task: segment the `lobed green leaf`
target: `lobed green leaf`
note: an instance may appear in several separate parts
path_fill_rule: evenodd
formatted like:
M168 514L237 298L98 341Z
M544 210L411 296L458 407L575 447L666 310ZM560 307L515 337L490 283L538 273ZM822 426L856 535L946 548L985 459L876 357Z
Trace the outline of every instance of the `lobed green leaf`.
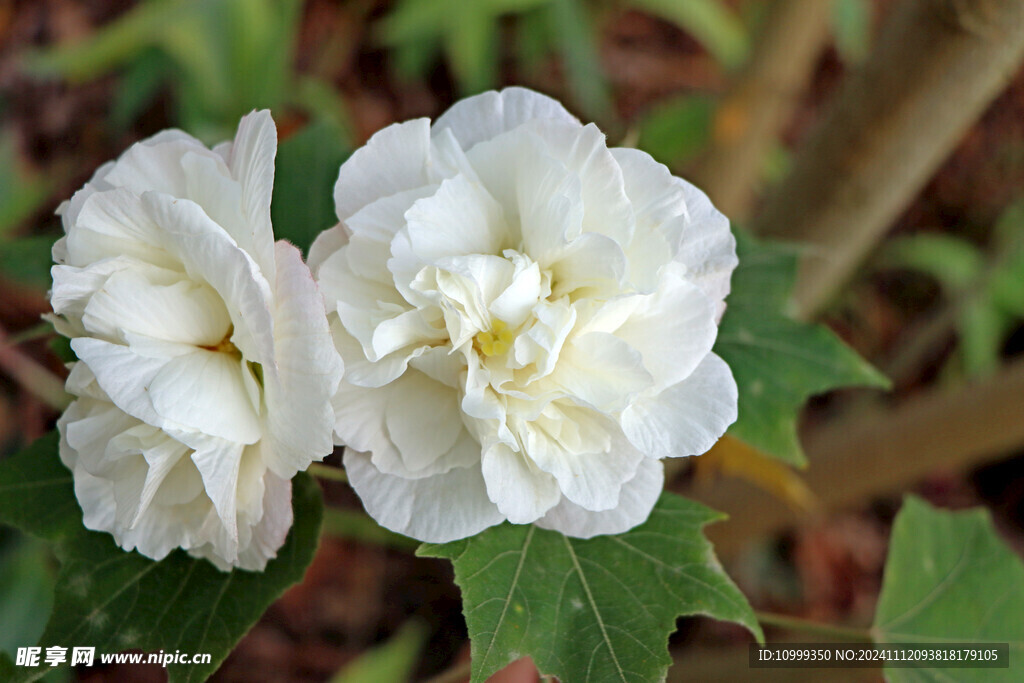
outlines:
M877 643L1010 643L1010 668L886 668L887 679L893 683L959 681L1024 681L1024 564L997 536L987 511L981 509L956 512L937 510L918 498L909 495L894 523L882 588L872 630Z
M791 247L762 242L738 232L739 265L733 275L732 288L714 349L731 367L739 389L739 417L728 433L769 455L791 464L804 465L806 461L797 437L796 424L799 413L808 397L839 387L853 385L888 387L889 381L824 326L794 321L783 314L796 274L796 253Z
M418 554L451 559L462 595L472 651L472 681L482 681L512 661L529 655L544 674L557 676L562 683L585 681L647 681L663 679L671 662L666 644L679 616L700 615L737 622L761 640L762 634L749 604L720 566L701 528L722 516L695 502L665 492L647 522L621 535L578 539L529 525L502 524L471 538L441 545L424 544Z

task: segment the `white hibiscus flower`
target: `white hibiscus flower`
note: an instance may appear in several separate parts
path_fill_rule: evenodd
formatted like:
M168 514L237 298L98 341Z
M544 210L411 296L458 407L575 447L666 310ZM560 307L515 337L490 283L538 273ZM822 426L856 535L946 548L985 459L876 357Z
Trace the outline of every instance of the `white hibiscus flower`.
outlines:
M578 537L626 531L646 519L664 484L660 458L705 453L737 417L737 389L729 367L711 351L737 256L728 222L702 193L638 150L606 148L604 135L593 125L583 126L552 99L518 87L462 100L432 125L424 118L382 129L342 166L334 193L340 225L320 236L309 257L328 304L334 339L348 369L335 400L337 440L347 445L345 467L368 512L385 527L425 541L443 542L469 536L499 522L532 523Z
M66 235L54 246L52 304L58 329L69 336L78 359L66 385L78 397L59 422L62 461L74 472L75 489L88 528L110 532L121 546L158 560L178 546L223 568L262 569L284 541L292 521L290 478L332 451L330 398L338 386L342 367L333 347L319 292L296 247L273 240L270 214L277 132L268 111L243 117L235 140L211 149L180 131L165 131L132 147L116 161L107 164L60 210Z

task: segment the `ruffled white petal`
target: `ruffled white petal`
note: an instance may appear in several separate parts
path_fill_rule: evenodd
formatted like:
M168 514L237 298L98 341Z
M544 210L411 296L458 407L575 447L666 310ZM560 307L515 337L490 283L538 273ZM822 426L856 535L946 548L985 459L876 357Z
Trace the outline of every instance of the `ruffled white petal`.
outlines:
M536 119L546 119L579 125L578 120L566 111L564 107L554 99L524 88L510 87L499 92L489 91L477 96L462 100L454 105L434 123L435 135L447 130L452 133L463 149L469 150L482 141L488 140Z
M361 208L383 197L429 184L428 167L430 156L430 123L428 119L417 119L404 123L390 126L374 134L365 146L353 153L341 167L334 191L335 206L338 217L343 222Z
M273 321L275 372L263 369L266 405L275 407L267 413L265 436L270 453L266 465L281 478L289 479L298 471L305 469L311 460L319 460L334 451L331 431L334 417L330 401L343 375L343 363L334 348L318 288L295 247L279 241L275 249L277 268Z
M702 454L711 448L737 418L738 391L729 366L715 354L710 353L686 379L654 396L638 400L623 411L621 421L624 432L636 448L653 458L676 457Z
M495 504L505 518L515 524L530 523L541 517L559 501L561 494L556 478L540 469L523 453L515 452L503 444L497 444L484 452L481 463L488 498Z
M443 543L474 535L503 521L503 515L488 498L479 466L454 469L446 473L422 479L409 479L382 473L371 463L368 455L346 448L344 463L350 482L360 497L367 512L381 525L393 531L427 542Z
M614 509L595 512L580 506L565 498L542 518L536 522L538 526L578 538L589 538L599 535L623 533L647 520L661 493L664 481L663 466L659 460L643 459L638 465L635 476L621 488L618 505Z

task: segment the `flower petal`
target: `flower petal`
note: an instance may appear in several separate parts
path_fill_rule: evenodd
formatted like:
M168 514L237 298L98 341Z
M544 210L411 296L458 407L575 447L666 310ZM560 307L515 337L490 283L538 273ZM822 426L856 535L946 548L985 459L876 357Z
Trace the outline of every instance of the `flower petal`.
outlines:
M272 281L275 277L274 242L270 210L273 190L277 141L277 131L269 110L253 111L241 119L236 135L227 157L232 176L241 184L241 213L246 218L245 230L229 230L239 246L251 255L267 278Z
M735 239L731 232L728 219L715 208L704 193L688 182L672 175L668 168L657 162L647 154L638 150L617 148L612 153L621 166L627 192L636 211L638 225L656 228L664 234L678 260L687 266L687 278L696 283L716 304L720 304L728 293L731 274L738 262L735 252Z
M541 517L560 500L561 495L557 481L553 476L540 470L522 454L513 451L505 445L499 443L488 449L483 455L481 466L488 496L507 519L514 524L530 523Z
M389 126L374 134L365 146L355 151L341 167L334 189L334 200L338 218L343 222L361 208L383 197L429 184L428 167L430 156L430 120L423 118Z
M471 536L503 521L503 515L485 494L486 490L479 466L453 469L446 473L422 479L409 479L381 473L371 462L368 455L347 448L344 455L344 463L350 482L362 501L367 512L381 525L393 531L427 542L443 543Z
M622 428L632 444L651 458L675 457L701 454L710 449L737 417L738 390L728 365L716 355L711 352L686 379L654 396L638 400L623 411L621 419Z
M717 335L714 304L701 289L681 277L674 271L678 268L669 268L662 274L658 288L653 294L637 296L638 303L631 314L614 333L642 355L644 366L656 380L654 390L658 391L684 380L710 352Z
M138 197L125 190L117 189L93 194L84 201L78 216L78 220L66 239L67 265L84 267L108 258L129 257L161 267L171 269L180 269L180 263L165 251L164 238L160 226L148 215Z
M603 412L612 412L623 409L633 396L651 386L655 380L644 367L641 355L622 340L604 332L592 332L573 339L564 345L551 379L575 398Z
M442 455L450 451L464 430L460 417L457 393L417 372L409 372L391 388L385 410L387 432L401 455L404 466L412 473L429 466Z
M555 477L564 496L587 510L607 510L617 506L622 485L634 476L637 466L644 456L626 441L617 425L590 410L571 406L559 407L553 403L542 418L526 424L523 432L525 450L537 466Z
M156 412L165 420L189 429L243 444L253 444L260 439L262 430L257 406L252 404L242 376L242 361L228 354L198 349L193 352L167 360L146 387Z
M274 372L274 359L273 323L269 309L272 296L270 284L247 253L241 250L230 236L207 216L200 206L192 201L147 191L142 198L143 205L156 224L160 225L169 250L176 255L192 279L207 282L220 294L231 316L235 331L231 340L242 352L246 358L263 364L266 372Z
M446 257L474 254L500 254L503 249L514 245L505 244L508 232L502 209L481 184L472 182L462 175L442 182L438 190L433 196L417 200L405 214L408 226L408 232L415 254L426 263L434 263Z
M580 538L589 538L599 535L623 533L647 520L662 491L663 485L663 465L659 460L643 459L638 465L636 475L621 488L618 505L614 509L596 512L588 510L565 498L542 518L536 522L537 526Z
M550 119L580 126L579 121L565 110L559 102L549 97L524 88L511 87L498 91L490 91L459 101L438 118L434 125L435 135L447 129L452 133L464 149L468 150L478 143L492 138L534 119Z
M89 301L83 312L82 321L88 333L114 341L124 341L123 332L130 332L162 340L198 346L215 346L223 340L231 328L231 319L220 298L209 286L183 279L168 285L149 282L144 269L124 269L110 275Z
M228 538L232 540L223 558L232 564L237 556L238 542L237 506L238 482L244 446L241 444L214 438L206 438L204 447L198 449L190 456L201 474L206 493L213 503Z
M277 477L271 471L263 476L265 488L262 506L263 513L258 524L253 527L249 544L239 553L237 566L248 571L263 571L268 561L276 556L277 552L284 543L293 521L292 496L291 481Z
M317 286L296 247L280 241L275 248L277 271L273 316L276 372L271 375L264 373L264 386L267 409L266 423L269 433L265 435L272 455L265 464L282 479L290 479L297 471L304 470L310 462L322 459L333 451L331 431L335 416L329 402L341 379L343 367L340 357L335 350Z

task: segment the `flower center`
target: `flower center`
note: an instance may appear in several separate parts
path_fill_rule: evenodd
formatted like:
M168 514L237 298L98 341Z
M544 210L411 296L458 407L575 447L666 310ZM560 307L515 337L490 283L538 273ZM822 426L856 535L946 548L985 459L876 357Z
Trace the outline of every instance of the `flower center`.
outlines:
M221 341L212 345L201 345L198 347L212 352L225 353L239 358L243 357L241 353L231 340L233 333L233 326L231 326Z
M488 357L504 354L509 349L514 338L514 332L508 328L508 324L499 319L494 319L490 330L478 333L475 338L475 344L481 353Z

